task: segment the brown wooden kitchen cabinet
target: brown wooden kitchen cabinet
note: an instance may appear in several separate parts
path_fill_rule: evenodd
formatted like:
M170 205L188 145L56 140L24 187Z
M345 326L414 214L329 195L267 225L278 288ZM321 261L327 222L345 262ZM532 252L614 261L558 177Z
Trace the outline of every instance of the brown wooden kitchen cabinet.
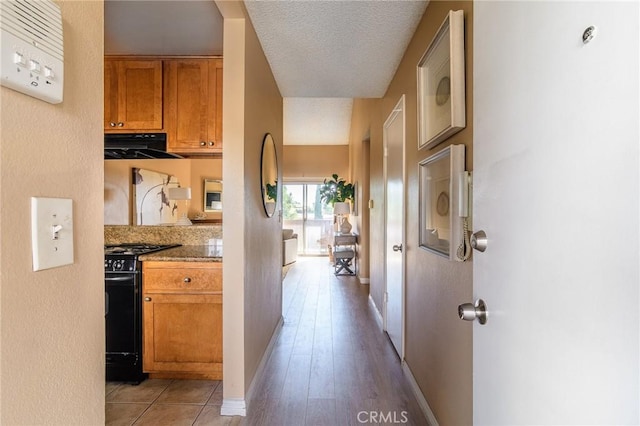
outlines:
M166 104L165 115L168 144L168 151L178 153L190 155L222 153L222 58L210 58L208 59L174 59L165 61L165 100Z
M125 60L105 58L104 95L104 128L106 132L129 131L137 131L142 130L159 131L163 129L163 65L161 60Z
M222 380L222 263L212 262L144 261L143 266L143 369L153 378L184 378Z

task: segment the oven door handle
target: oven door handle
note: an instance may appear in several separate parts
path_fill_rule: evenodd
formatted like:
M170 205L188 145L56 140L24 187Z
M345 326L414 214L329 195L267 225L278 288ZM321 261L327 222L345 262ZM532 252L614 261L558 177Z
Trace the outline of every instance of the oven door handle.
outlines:
M105 281L116 281L118 282L129 281L133 280L131 276L117 276L115 277L105 277Z

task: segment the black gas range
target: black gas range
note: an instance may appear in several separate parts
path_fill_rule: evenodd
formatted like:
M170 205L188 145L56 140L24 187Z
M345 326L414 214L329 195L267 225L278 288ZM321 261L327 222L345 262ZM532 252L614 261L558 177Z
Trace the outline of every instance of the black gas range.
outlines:
M106 381L121 381L137 384L145 380L146 376L143 372L142 351L142 284L140 255L146 254L179 246L179 245L120 244L105 246L105 313L106 335Z

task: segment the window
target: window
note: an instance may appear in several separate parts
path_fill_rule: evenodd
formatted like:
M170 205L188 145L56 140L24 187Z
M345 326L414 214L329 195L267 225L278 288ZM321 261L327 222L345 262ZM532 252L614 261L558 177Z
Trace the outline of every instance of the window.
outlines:
M320 183L284 184L283 189L283 228L292 229L298 234L298 253L302 255L328 255L328 245L332 243L333 229L333 210L331 206L321 203L319 195Z

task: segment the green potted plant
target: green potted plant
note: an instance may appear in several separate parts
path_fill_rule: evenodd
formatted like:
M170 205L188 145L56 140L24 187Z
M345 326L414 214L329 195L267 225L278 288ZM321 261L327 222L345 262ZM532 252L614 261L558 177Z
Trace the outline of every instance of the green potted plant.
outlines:
M334 206L336 202L346 202L350 201L353 202L354 196L354 185L345 181L336 174L333 174L331 179L324 179L323 183L320 187L320 199L325 203Z
M271 200L275 201L277 198L277 180L274 184L266 183L266 194L268 199Z
M354 202L355 189L353 184L347 182L336 174L333 174L331 179L325 179L319 190L320 196L320 200L327 204L330 204L334 209L334 227L338 226L335 217L337 216L341 218L339 229L333 228L345 234L350 232L352 227L347 218L351 208L350 202Z

